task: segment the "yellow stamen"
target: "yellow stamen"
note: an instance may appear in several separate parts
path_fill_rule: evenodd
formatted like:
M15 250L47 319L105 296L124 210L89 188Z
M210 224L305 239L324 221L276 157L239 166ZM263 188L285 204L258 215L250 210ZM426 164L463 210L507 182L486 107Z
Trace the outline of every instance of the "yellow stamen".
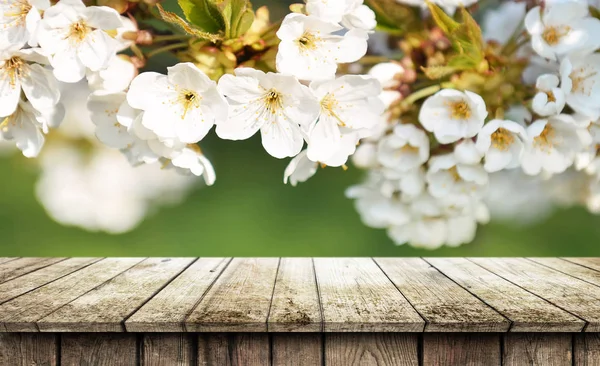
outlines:
M492 143L492 147L503 151L507 150L514 141L514 136L511 132L504 128L498 128L491 136Z
M275 89L271 89L263 96L265 107L270 114L275 114L278 110L283 109L283 99L281 94Z
M548 26L543 30L542 37L547 44L551 46L555 46L560 42L561 38L567 35L572 29L568 26L559 26L561 27L553 26Z
M184 90L180 93L178 101L183 105L183 113L181 117L184 120L189 110L198 108L200 105L201 98L196 92L188 90Z
M449 102L448 105L450 109L451 119L464 120L471 118L471 109L469 105L464 101L456 101L454 102Z
M534 145L544 150L549 150L554 146L552 141L555 135L555 130L551 125L547 123L544 128L540 135L534 138Z
M85 38L93 29L87 25L83 20L79 21L71 24L69 30L67 37L70 40L75 43L81 43Z
M455 182L462 180L462 179L459 174L456 166L454 166L447 170L452 176Z
M334 118L338 121L338 125L342 127L346 127L346 123L336 114L335 110L339 107L339 103L333 94L329 93L321 100L321 108L323 112Z
M10 80L10 86L14 88L16 84L17 79L21 78L21 77L25 76L27 70L25 61L18 57L12 57L4 62L4 64L2 67L2 73L4 77L8 77Z

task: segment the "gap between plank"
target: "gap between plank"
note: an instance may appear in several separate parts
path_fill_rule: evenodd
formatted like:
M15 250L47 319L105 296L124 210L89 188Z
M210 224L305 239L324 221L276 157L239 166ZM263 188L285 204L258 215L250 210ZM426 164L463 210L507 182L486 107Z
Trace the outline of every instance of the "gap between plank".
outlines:
M272 309L272 303L277 282L277 280L279 273L281 262L281 257L278 258L278 263L275 275L273 287L270 301L266 319L265 321L265 325L267 330L268 333L269 331L269 323L268 321L270 317L271 307ZM272 347L269 351L272 352ZM270 348L273 345L271 344L270 344ZM270 340L271 342L271 337Z
M111 281L118 276L129 270L135 266L148 259L149 258L143 258L138 262L137 262L130 267L127 268L110 278L106 281L96 286L80 295L64 304L55 309L49 313L42 316L35 320L35 326L38 330L38 332L40 331L37 322L38 321L52 314L61 309L65 306L68 305L74 301L87 294L93 291ZM101 262L102 261L98 261L97 263Z
M71 258L65 258L63 259L38 268L29 272L26 272L22 274L4 281L0 281L0 284L3 284L13 280L35 272L42 269L46 268L55 264L60 263ZM12 260L7 262L1 263L3 264L8 263L14 261ZM51 259L49 258L44 258L47 259ZM22 258L18 258L16 259L20 259Z
M318 279L316 272L316 268L313 257L311 257L311 261L313 270L313 274L316 287L320 316L321 320L320 329L321 333L324 333L324 325L325 321L323 307L322 303L320 287ZM324 347L323 350L323 357L325 356L324 353ZM324 346L324 340L323 342L323 348Z
M182 327L184 332L188 333L187 324L186 326L187 321L190 316L202 301L206 295L211 289L216 282L228 267L231 263L235 257L231 257L222 261L228 261L223 268L205 290L200 297L186 314L182 321ZM220 263L216 265L218 269L218 266L223 262L218 262Z
M81 270L96 263L100 262L100 261L105 259L105 257L104 257L81 267L71 272L65 274L39 286L32 289L16 296L7 300L0 302L0 305L18 298L19 297L29 293L40 288L56 281L65 277ZM8 283L14 279L9 280L3 283L4 284ZM32 273L34 272L29 272Z
M547 268L553 271L564 274L577 280L579 280L587 283L597 287L600 287L600 285L596 284L584 279L573 275L563 271L549 266L526 257L522 258L529 261L531 261L530 262ZM594 269L583 266L581 266L581 267L589 269L593 271L597 272L599 271L594 270ZM578 265L577 263L570 262L566 261L566 262ZM562 258L558 258L558 259L563 260Z
M127 315L123 319L120 323L122 327L124 332L128 332L125 323L128 319L147 303L155 296L166 287L174 280L182 274L186 270L191 266L198 261L199 257L197 257L183 268L156 290L145 300Z
M398 291L401 295L421 318L424 322L425 323L421 332L422 334L430 323L430 321L425 316L420 313L410 301L402 292L396 284L391 279L388 275L381 267L377 261L376 262L375 258L371 257L371 259L385 276Z
M457 282L447 275L440 269L436 267L425 259L426 258L420 257L423 261L430 265L430 267L436 270L441 274L459 287L463 289L493 310L494 311L499 314L509 322L509 327L505 333L509 333L513 327L514 323L511 319L506 316L501 312L486 302L481 298L477 295L473 293L466 288L462 286Z
M585 332L585 330L589 324L589 322L581 317L567 310L562 307L557 305L546 299L521 286L494 272L484 267L473 261L467 257L463 257L467 260L471 262L485 270L503 279L516 286L533 295L562 310L583 321L584 325L581 332Z

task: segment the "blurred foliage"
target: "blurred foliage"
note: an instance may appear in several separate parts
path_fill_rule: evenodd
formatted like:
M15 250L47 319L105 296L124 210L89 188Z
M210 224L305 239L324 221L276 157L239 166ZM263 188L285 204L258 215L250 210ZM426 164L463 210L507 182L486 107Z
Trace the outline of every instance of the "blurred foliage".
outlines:
M213 132L201 145L217 169L217 182L214 187L197 189L182 205L164 208L152 214L133 232L116 236L60 226L49 218L35 198L34 187L37 173L35 164L19 155L0 159L0 256L7 256L499 256L596 256L600 254L600 219L579 208L564 210L533 226L493 223L480 228L475 242L458 248L445 248L434 251L420 250L405 246L395 246L387 237L384 230L369 229L361 223L351 201L344 197L344 189L362 179L362 172L352 167L347 171L329 168L323 169L312 179L296 187L287 186L281 181L287 160L281 161L268 156L262 148L258 136L246 141L235 142L218 140ZM172 60L160 59L148 65L160 71ZM274 9L274 18L285 13L285 2L277 1L278 9ZM270 5L276 1L254 1L255 6ZM166 9L173 9L167 0Z

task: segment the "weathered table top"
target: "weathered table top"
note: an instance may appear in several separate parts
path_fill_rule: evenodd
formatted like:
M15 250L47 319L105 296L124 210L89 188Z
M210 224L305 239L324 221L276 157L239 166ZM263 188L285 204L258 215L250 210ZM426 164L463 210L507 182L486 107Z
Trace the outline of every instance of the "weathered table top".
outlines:
M600 258L145 258L0 258L0 332L335 332L600 332Z

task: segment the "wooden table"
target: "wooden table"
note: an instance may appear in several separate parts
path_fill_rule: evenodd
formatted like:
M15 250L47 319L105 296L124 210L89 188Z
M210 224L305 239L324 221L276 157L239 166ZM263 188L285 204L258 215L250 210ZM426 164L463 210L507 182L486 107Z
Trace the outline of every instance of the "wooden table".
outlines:
M0 258L0 365L356 365L600 365L600 258L232 258Z

